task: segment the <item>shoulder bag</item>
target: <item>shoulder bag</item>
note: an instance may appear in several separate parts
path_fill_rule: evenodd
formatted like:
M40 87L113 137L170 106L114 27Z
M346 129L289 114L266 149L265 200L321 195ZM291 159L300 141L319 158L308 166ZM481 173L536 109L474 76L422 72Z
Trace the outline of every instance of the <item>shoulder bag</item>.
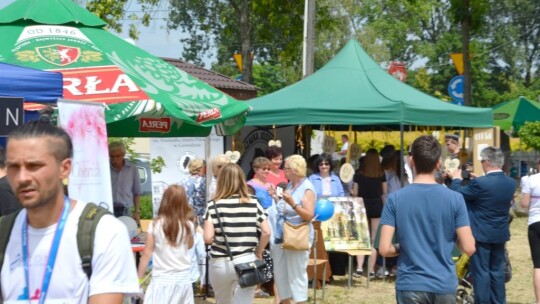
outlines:
M264 261L256 259L252 262L247 262L238 264L234 264L234 261L226 235L221 221L219 215L217 207L214 201L214 207L219 226L223 234L228 255L233 265L238 278L238 282L241 288L249 287L264 283L267 281L266 269L266 265Z
M290 223L285 220L283 227L283 239L282 248L284 249L300 251L309 250L309 233L310 231L309 222L304 222L298 225L294 225Z

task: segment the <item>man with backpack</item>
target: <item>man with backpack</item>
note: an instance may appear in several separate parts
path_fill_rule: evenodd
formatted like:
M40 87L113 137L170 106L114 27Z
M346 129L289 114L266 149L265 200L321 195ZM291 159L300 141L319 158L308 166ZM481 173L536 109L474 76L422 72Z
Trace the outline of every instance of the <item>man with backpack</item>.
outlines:
M73 147L69 135L62 129L47 123L33 121L18 128L9 135L6 152L7 178L16 196L23 208L19 213L0 218L0 301L26 301L74 303L122 303L125 294L137 294L139 290L135 264L131 250L127 231L121 222L95 205L70 199L64 195L62 180L68 177L72 166ZM5 238L6 230L10 235Z

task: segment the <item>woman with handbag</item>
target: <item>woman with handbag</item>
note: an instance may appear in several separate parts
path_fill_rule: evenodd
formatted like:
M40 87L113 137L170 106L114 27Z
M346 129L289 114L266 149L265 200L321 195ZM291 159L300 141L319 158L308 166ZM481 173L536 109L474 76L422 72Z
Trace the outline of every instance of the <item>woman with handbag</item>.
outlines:
M194 299L191 278L191 256L188 250L193 247L195 230L193 222L189 219L193 216L193 211L189 204L184 188L179 185L171 185L165 191L160 205L157 218L152 221L148 228L144 250L138 268L138 274L140 281L144 276L151 258L153 258L152 278L144 296L144 303L194 303Z
M230 163L223 166L219 175L214 200L208 202L204 226L204 239L206 244L211 245L210 253L211 257L209 265L209 278L215 294L216 302L220 304L234 304L253 303L255 285L243 288L240 287L238 274L235 270L235 265L253 264L256 259L262 260L262 253L270 238L270 229L263 209L256 199L249 194L242 169L236 164ZM260 231L260 240L257 236Z
M278 219L274 238L275 244L272 248L272 256L274 263L274 276L282 303L287 304L291 303L291 299L296 303L307 303L308 297L308 279L306 268L308 263L310 248L313 241L314 233L311 221L313 219L316 196L314 187L306 177L306 161L301 155L292 155L286 158L284 168L286 176L289 180L287 188L283 193L283 197L277 202L277 209ZM279 200L273 188L269 191L276 201Z

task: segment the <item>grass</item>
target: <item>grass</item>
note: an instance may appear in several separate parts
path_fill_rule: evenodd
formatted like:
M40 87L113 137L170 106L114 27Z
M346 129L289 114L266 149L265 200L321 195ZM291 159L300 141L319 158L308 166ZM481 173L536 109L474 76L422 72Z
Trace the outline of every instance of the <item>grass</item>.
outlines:
M507 304L526 304L535 302L534 293L532 282L532 265L527 236L527 217L519 217L514 220L511 225L511 230L512 238L507 244L513 269L513 277L511 281L506 284ZM371 303L376 304L395 303L395 289L394 282L390 281L384 282L381 280L371 280L369 288L366 287L366 278L353 278L353 287L347 288L347 276L334 276L334 280L331 285L327 283L325 301L322 301L322 290L317 290L317 303L340 304L356 303L354 304ZM255 299L254 303L267 304L274 304L274 298L268 299ZM196 299L195 303L201 304L206 303L215 303L215 299L211 298L206 300ZM313 290L309 289L310 303L314 303L313 298Z

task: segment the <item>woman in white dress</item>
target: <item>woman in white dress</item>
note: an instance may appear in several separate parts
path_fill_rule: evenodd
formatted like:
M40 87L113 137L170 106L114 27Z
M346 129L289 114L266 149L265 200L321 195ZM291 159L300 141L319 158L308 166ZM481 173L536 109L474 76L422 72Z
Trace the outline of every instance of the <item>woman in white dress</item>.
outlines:
M181 185L171 185L164 192L157 218L153 220L148 229L145 246L138 269L139 280L144 277L150 258L153 258L152 278L144 296L144 303L148 304L157 303L179 303L194 304L194 299L191 278L191 256L188 250L193 247L195 230L194 225L190 218L194 211L189 205L185 190Z
M528 208L529 213L528 222L528 236L532 260L534 269L533 272L533 284L535 292L536 303L540 303L540 172L534 175L522 177L521 182L521 189L522 193L521 204L522 208ZM540 171L540 162L539 160L537 169Z

